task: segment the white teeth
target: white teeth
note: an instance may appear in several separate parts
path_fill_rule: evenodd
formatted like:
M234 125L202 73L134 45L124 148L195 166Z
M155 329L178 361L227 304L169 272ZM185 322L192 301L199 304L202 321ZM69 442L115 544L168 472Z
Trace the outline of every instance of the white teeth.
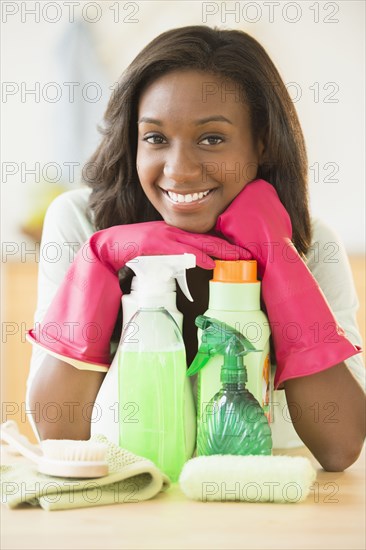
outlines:
M206 190L208 191L198 193L190 194L185 194L185 195L173 193L174 192L167 191L167 193L170 199L177 203L189 203L194 202L201 199L205 196L210 192L210 190Z

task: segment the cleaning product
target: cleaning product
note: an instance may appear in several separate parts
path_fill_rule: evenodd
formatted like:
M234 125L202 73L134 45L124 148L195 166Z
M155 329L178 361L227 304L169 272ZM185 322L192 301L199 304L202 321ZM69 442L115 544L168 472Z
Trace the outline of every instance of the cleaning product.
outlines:
M298 503L304 501L309 494L316 477L316 471L308 458L299 456L270 456L266 455L254 456L212 455L192 458L186 463L181 473L179 481L181 490L190 499L206 502L213 501L235 501L281 503Z
M221 378L222 388L209 402L203 410L198 423L197 450L198 455L229 454L234 455L271 455L272 447L271 431L266 417L260 405L253 395L246 389L247 375L246 368L243 361L243 356L257 351L251 343L241 334L228 325L217 320L203 316L198 316L195 324L203 330L202 339L205 354L202 358L202 351L197 354L197 367L205 361L207 355L223 355L221 371Z
M164 308L154 307L151 296L148 306L140 307L129 323L133 326L135 336L131 337L127 326L122 336L119 351L119 377L118 381L120 413L119 432L119 445L134 453L152 460L172 481L177 481L184 463L192 456L195 446L195 408L190 385L186 375L187 368L184 342L178 326L168 311ZM190 423L185 422L185 413L187 409L187 399L189 399Z
M196 259L194 254L186 254L168 255L139 256L125 264L135 273L131 283L131 290L130 294L125 294L122 299L123 315L123 328L127 325L139 307L138 304L144 303L145 295L148 300L150 296L157 296L159 305L166 308L175 320L182 333L183 316L176 306L176 280L184 295L192 302L193 300L188 287L186 277L186 270L196 267Z
M185 436L185 461L191 456L195 445L196 423L195 405L191 385L186 376L186 363L184 343L181 335L183 319L182 314L176 309L176 294L175 277L187 299L192 300L186 283L185 270L195 266L196 258L192 253L178 255L159 255L138 257L126 264L137 274L132 281L130 295L125 294L122 299L123 317L123 330L120 343L110 368L103 382L95 401L91 424L91 434L103 433L113 442L127 448L127 439L135 449L136 438L144 437L139 431L145 414L151 417L159 410L160 417L153 416L157 427L171 420L169 431L174 423L178 423L175 429ZM163 440L168 438L167 432L163 437L163 428L160 435L154 434L163 452ZM138 318L134 315L142 305L152 309L141 313ZM148 454L133 450L140 455L148 457ZM182 411L183 417L179 421L176 415L180 416ZM172 403L175 395L177 400Z
M253 260L222 261L217 259L213 277L209 284L209 308L203 315L225 322L243 335L259 349L262 353L253 353L248 356L246 366L248 378L247 389L251 392L261 405L269 421L271 421L271 399L270 352L270 331L268 319L265 314L260 308L260 295L261 283L257 279L257 262ZM199 363L193 362L188 371L188 375L191 376L198 373L197 406L197 416L199 421L203 409L211 399L221 388L220 377L222 360L217 354L212 357L208 355L204 358L198 355ZM198 339L200 343L201 334L198 330Z

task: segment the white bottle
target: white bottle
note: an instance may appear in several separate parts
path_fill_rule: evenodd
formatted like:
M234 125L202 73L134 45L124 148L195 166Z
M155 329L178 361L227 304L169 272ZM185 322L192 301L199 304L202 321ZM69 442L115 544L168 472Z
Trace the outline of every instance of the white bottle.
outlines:
M182 291L189 300L194 301L189 291L186 279L186 270L196 266L196 258L194 254L185 253L178 255L139 256L125 264L135 272L135 276L132 280L130 294L125 294L122 298L123 324L122 334L126 326L142 304L163 307L170 313L182 333L183 316L176 306L176 279ZM102 433L111 441L119 445L119 424L121 416L123 421L123 411L119 411L118 390L118 348L115 356L99 390L93 408L91 423L91 435ZM192 421L190 412L194 401L191 385L187 376L186 395L186 418L189 429L195 432L196 428L196 422ZM134 326L128 328L132 338ZM127 416L130 411L125 411Z

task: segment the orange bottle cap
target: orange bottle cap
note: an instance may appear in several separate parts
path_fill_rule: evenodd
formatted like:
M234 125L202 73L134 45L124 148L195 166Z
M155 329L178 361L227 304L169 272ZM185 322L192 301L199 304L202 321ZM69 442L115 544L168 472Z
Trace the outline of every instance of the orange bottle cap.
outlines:
M217 282L238 283L250 283L257 282L257 264L256 260L239 260L231 261L215 260L215 266L212 280Z

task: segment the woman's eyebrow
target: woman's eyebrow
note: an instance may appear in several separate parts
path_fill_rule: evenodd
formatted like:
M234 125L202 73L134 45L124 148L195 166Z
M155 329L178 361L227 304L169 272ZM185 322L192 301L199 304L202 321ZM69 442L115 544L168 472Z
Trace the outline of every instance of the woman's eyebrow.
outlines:
M233 124L232 121L221 115L214 115L204 118L200 119L196 121L195 120L195 125L203 125L210 122L225 122L229 124ZM142 123L149 123L161 126L163 125L163 122L157 119L156 119L149 117L144 116L139 119L137 123L139 124Z
M196 125L202 125L211 122L225 122L231 124L233 124L232 121L231 121L222 115L215 115L200 119L195 122Z
M137 122L137 124L144 123L149 123L154 124L160 126L164 125L163 124L162 121L148 117L141 117Z

